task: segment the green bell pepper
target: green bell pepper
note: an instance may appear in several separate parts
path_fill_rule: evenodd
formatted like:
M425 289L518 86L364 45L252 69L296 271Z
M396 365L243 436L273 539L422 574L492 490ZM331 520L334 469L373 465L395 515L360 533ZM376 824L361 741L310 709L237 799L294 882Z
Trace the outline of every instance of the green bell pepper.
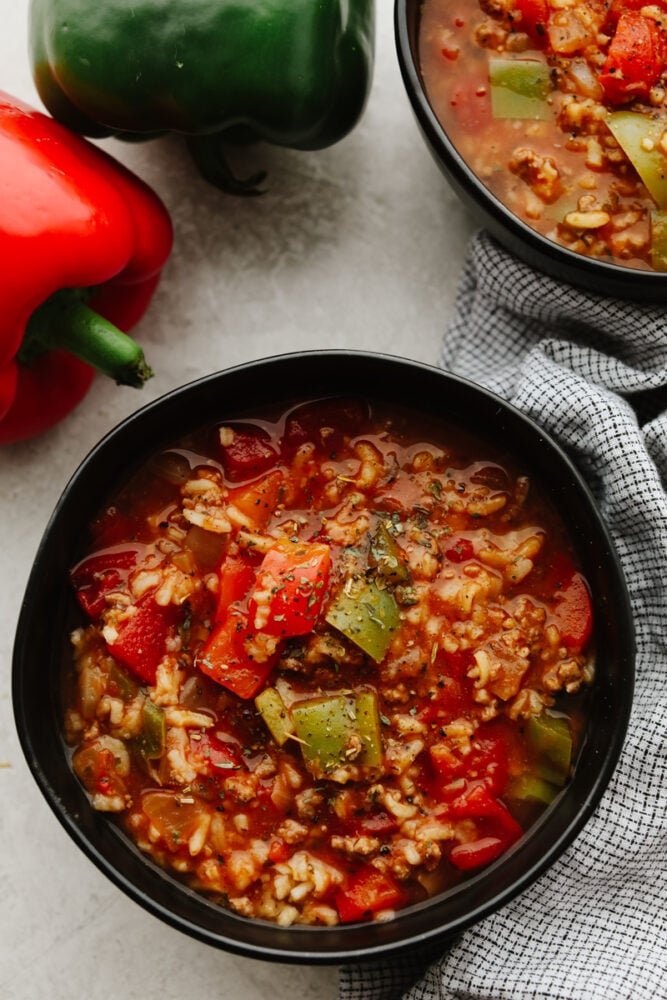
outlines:
M310 699L292 706L291 713L304 761L309 771L317 778L327 777L344 765L351 764L367 768L377 768L382 762L381 724L377 698L375 691L362 691L355 695L337 694Z
M490 58L489 63L489 75L491 87L492 109L493 117L497 119L512 119L541 120L550 118L553 114L546 99L551 89L548 64L532 59Z
M165 749L166 729L164 714L163 710L146 698L142 710L142 729L136 740L136 746L144 760L153 760L161 757Z
M274 740L279 746L283 746L286 742L295 732L294 724L280 694L275 687L267 687L256 696L255 704Z
M569 725L565 718L543 714L529 718L527 725L527 733L529 741L537 755L536 773L543 780L560 787L565 784L570 773L572 753L572 738Z
M653 266L656 271L667 271L667 211L655 211L651 213L651 261Z
M348 638L378 663L382 661L392 640L393 635L401 622L397 603L391 591L379 588L375 582L358 579L352 579L334 598L326 613L326 621Z
M662 210L667 209L667 179L666 158L659 145L664 129L660 121L639 113L627 111L619 111L608 114L606 123L614 137L629 159L656 203L658 208Z
M300 150L322 149L342 139L356 124L364 108L371 82L374 38L374 0L170 0L102 0L30 0L30 44L34 78L41 99L53 117L74 130L95 137L148 138L167 131L184 134L202 174L215 185L237 193L255 193L262 176L240 180L231 174L224 157L224 143L260 140Z

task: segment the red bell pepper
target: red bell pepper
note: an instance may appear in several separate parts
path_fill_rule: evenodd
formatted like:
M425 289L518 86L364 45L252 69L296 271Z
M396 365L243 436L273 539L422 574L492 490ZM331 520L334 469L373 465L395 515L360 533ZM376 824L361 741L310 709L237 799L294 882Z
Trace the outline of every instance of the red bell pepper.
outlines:
M137 549L123 549L120 551L112 550L88 557L71 571L70 577L76 592L77 599L84 612L93 620L98 619L106 607L106 595L119 588L129 573L136 565L138 554Z
M546 0L515 0L512 14L515 10L519 16L515 25L517 29L526 33L537 47L544 45L547 37L546 27L549 17L549 8Z
M161 606L156 603L152 594L148 594L135 605L134 613L116 625L117 637L106 642L110 654L130 669L136 677L149 684L155 684L158 664L167 651L166 643L169 636L173 631L182 612L174 605Z
M140 319L148 305L172 246L172 227L166 208L150 188L100 149L11 96L0 91L0 176L3 182L0 203L0 258L4 264L0 291L0 445L30 437L55 425L79 403L90 387L96 367L122 384L140 386L151 373L138 346L124 333Z
M263 428L254 426L232 428L232 441L222 446L222 464L228 479L233 482L238 482L250 479L275 466L278 460L278 455L271 442L270 436Z
M250 699L258 693L278 659L278 652L258 655L257 648L257 631L250 626L247 615L235 608L231 608L225 619L214 629L197 659L197 667L209 677L243 699Z
M295 542L286 538L278 540L266 554L258 572L254 592L249 605L250 617L256 627L275 635L286 637L302 635L311 632L319 616L326 596L330 567L330 547L324 543L310 542Z
M665 64L666 47L664 31L653 18L645 17L635 10L628 10L620 15L599 79L608 100L615 104L624 104L636 98L648 98L652 88L660 80Z
M549 581L553 594L552 614L561 634L562 643L570 649L582 649L590 638L593 626L593 615L590 594L584 577L576 571L573 564L567 555L561 553L555 560L549 574Z
M392 909L403 905L405 901L405 892L398 882L390 874L381 872L370 865L366 865L354 874L343 888L336 893L335 902L342 923L355 922L370 918L373 914L386 909Z
M494 797L482 781L470 784L465 792L454 800L449 806L447 815L453 819L459 820L474 819L477 828L478 836L474 841L454 845L449 852L449 860L460 870L471 870L491 862L522 837L523 830L504 805Z

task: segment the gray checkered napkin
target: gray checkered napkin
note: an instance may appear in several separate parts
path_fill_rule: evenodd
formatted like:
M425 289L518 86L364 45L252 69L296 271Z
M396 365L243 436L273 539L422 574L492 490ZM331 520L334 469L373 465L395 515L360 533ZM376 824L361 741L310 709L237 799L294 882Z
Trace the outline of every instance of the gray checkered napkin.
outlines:
M502 909L463 934L448 948L381 965L342 968L338 1000L524 1000L639 1000L667 997L667 495L667 313L664 309L602 298L553 281L510 256L482 232L472 240L454 311L442 345L441 365L499 393L548 430L573 456L596 497L624 565L635 616L638 649L636 693L629 733L616 773L597 810L569 850L534 885Z

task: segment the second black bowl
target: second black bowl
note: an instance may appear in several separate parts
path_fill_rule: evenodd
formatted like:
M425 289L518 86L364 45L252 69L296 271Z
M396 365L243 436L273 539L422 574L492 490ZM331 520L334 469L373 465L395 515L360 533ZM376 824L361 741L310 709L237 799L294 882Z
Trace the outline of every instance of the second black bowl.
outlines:
M420 67L419 36L422 0L395 0L395 31L398 59L405 88L421 132L429 150L446 178L476 219L492 236L523 261L554 277L599 294L642 301L667 302L667 274L636 269L578 254L538 233L511 211L484 185L461 155L436 116L427 95Z

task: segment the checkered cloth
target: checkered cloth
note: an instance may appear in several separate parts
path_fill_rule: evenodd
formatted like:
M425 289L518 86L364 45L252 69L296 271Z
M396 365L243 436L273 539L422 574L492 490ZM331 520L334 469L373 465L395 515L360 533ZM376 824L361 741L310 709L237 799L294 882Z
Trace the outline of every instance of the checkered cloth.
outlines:
M636 693L628 736L617 771L596 812L570 849L527 891L435 954L426 952L395 963L341 969L339 1000L523 1000L652 1000L667 997L667 495L667 310L602 298L549 279L514 259L482 232L473 239L459 291L454 316L444 338L441 365L495 390L551 432L574 458L595 495L622 558L635 615L638 648Z

